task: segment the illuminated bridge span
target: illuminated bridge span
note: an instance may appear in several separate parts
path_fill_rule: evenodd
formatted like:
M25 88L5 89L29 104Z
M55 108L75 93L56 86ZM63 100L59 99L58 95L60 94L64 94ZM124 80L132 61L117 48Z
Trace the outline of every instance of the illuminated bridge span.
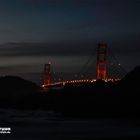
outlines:
M59 82L55 82L47 84L48 85L43 84L42 86L43 88L53 86L58 86L56 85L60 86L58 85L65 86L67 84L76 84L89 83L93 83L97 81L96 79L85 79L83 80L70 80ZM119 78L117 79L108 79L104 81L106 82L116 82L120 80Z
M51 70L51 63L45 64L44 67L43 82L42 86L43 88L48 87L60 85L63 86L66 84L72 84L93 83L97 81L98 80L102 80L106 82L113 82L117 81L121 79L119 76L120 74L122 77L123 73L122 75L117 68L117 67L107 60L107 53L108 55L107 48L107 44L105 43L99 43L97 49L96 54L97 52L96 67L96 79L84 79L76 80L78 79L63 81L55 82L51 82L52 76L53 76ZM116 71L118 75L114 78L115 77L109 78L108 74L114 71ZM113 54L113 59L115 59L115 61L117 64L117 66L120 66L120 62L119 64L115 56ZM113 69L108 73L107 72L107 68L108 68L107 66L111 67L112 65ZM88 64L88 63L89 62L85 63ZM125 71L124 68L123 71Z
M83 80L69 80L60 82L56 82L48 84L47 85L43 84L42 87L49 86L62 85L68 84L81 83L92 83L96 81L96 79L88 80L89 79L85 79Z

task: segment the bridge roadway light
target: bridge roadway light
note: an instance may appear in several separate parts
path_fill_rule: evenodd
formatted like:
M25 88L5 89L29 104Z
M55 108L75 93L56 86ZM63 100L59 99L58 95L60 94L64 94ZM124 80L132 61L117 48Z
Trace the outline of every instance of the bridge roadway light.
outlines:
M42 85L40 86L44 88L45 86L46 85Z

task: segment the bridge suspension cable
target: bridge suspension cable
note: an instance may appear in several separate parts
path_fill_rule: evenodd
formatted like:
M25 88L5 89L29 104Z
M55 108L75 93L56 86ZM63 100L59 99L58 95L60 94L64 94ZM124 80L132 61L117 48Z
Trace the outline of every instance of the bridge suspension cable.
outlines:
M109 51L109 58L111 66L118 74L120 74L121 77L125 77L123 76L126 75L127 71L125 69L120 63L117 58L115 53L109 48L108 53ZM113 59L114 63L112 61Z
M96 56L96 48L93 49L95 50L91 50L91 54L89 56L87 60L78 73L79 75L83 75L88 73L87 72L89 69L89 64L90 66L90 67L94 65L90 65L90 63L93 64L93 60L95 61L96 59L97 58L93 59L93 56Z

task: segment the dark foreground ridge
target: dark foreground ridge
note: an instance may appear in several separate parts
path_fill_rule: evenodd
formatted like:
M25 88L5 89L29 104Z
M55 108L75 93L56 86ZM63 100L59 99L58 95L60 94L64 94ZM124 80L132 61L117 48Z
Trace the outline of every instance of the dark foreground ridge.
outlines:
M18 77L8 76L0 78L0 107L3 108L30 109L52 110L63 114L67 116L90 117L140 117L140 81L139 83L140 75L140 66L139 66L125 76L120 82L114 83L106 83L103 81L98 81L92 84L86 83L83 85L78 87L71 84L65 85L64 89L54 90L50 90L49 92L45 93L40 92L40 87L33 83L29 81L24 80Z

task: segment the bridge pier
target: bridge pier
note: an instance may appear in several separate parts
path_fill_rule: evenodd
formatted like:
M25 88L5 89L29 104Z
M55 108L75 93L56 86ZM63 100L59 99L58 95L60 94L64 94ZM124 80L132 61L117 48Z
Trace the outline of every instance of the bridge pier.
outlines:
M44 67L43 81L43 85L46 86L51 84L51 63L47 63L49 64L45 64Z
M106 70L107 72L106 66L107 68L107 44L103 43L99 43L98 45L97 52L97 57L96 72L96 80L102 79L100 80L106 80L107 79L106 72L107 74Z

